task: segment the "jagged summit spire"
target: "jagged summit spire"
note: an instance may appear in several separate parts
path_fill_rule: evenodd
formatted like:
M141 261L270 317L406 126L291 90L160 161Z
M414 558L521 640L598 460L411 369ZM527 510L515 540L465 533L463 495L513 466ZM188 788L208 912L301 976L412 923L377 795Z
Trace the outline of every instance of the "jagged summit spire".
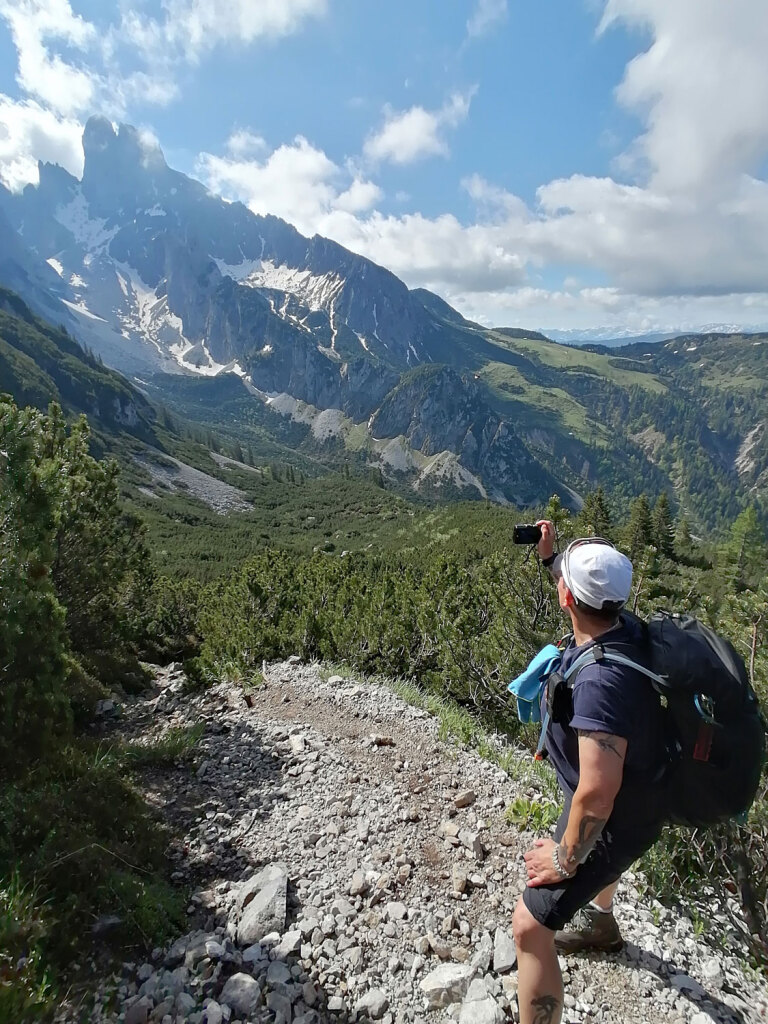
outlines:
M84 193L93 206L113 210L116 202L121 208L132 205L149 194L156 193L161 181L169 172L161 149L156 142L130 125L120 124L116 129L110 120L102 116L93 116L87 121L83 134L84 166L82 184Z
M83 147L85 158L85 174L104 169L104 165L112 165L118 161L125 168L150 170L163 168L167 166L161 149L155 140L128 124L119 124L116 131L111 121L103 116L97 115L89 118L83 131Z

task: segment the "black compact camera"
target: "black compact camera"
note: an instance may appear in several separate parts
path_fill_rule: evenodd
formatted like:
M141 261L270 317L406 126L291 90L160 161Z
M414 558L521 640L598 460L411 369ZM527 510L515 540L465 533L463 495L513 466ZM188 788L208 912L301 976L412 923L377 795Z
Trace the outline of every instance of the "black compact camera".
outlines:
M537 544L541 538L541 526L534 524L516 524L513 529L513 543L521 545L527 544L530 545Z

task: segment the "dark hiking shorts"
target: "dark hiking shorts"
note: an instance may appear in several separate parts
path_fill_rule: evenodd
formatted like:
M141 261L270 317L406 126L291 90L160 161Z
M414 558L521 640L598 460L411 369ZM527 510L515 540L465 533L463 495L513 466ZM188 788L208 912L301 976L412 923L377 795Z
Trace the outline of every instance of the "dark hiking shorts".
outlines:
M613 822L613 816L607 823L592 852L573 877L556 884L525 888L523 895L524 904L535 919L541 924L554 931L561 929L579 909L587 904L603 889L612 883L655 843L661 834L664 822L659 817L632 826ZM561 841L567 824L571 800L567 797L554 834L555 841Z

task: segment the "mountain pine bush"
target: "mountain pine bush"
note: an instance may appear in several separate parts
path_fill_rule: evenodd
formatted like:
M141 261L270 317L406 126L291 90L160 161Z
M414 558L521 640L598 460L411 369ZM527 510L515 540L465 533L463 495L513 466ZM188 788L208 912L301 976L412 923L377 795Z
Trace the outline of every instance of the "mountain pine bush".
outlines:
M0 1019L20 1023L48 1020L55 1001L57 969L69 963L98 915L117 912L126 939L144 937L159 942L164 928L182 912L157 873L163 866L164 835L127 779L126 765L110 752L95 751L76 733L77 712L105 690L99 680L106 670L110 684L141 681L134 647L145 619L144 594L149 590L149 560L137 522L121 513L116 468L88 455L88 427L83 419L69 428L56 405L45 415L0 397L0 773L4 780L0 792ZM141 864L141 874L126 871L125 864Z

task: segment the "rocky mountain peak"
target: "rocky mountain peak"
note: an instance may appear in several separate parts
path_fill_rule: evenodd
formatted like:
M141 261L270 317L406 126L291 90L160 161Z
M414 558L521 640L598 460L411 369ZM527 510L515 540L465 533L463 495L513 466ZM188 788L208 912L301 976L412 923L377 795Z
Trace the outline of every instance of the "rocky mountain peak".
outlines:
M83 193L97 213L104 216L121 208L128 209L159 195L169 170L160 147L132 126L121 124L116 131L109 119L98 116L89 118L83 133L84 168L82 182Z

